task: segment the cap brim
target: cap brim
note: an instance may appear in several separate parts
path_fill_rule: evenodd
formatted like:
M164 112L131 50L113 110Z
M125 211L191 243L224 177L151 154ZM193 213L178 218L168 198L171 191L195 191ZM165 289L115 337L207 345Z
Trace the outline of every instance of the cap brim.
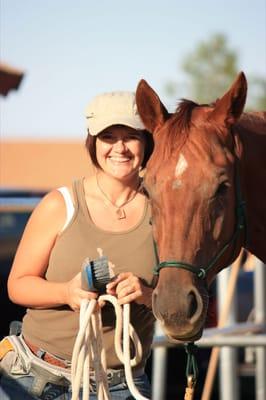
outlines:
M105 129L111 126L116 125L124 125L132 128L138 130L144 130L145 128L141 120L137 121L136 119L124 118L122 117L118 119L117 117L115 118L102 121L94 121L93 118L87 118L87 127L89 131L90 135L95 136L102 132Z

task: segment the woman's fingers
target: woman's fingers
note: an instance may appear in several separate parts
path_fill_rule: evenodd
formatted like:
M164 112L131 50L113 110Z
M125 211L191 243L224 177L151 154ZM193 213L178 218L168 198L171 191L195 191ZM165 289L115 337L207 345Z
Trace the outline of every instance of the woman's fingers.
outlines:
M121 305L135 301L142 296L142 292L140 291L135 291L131 293L130 293L120 297L120 299L118 296L118 303Z
M98 293L93 292L84 290L81 287L81 273L78 273L73 279L68 282L67 281L68 293L67 303L74 311L78 311L80 308L81 301L84 299L91 300L91 299L95 299L98 297Z
M142 285L141 280L130 272L123 272L118 275L115 279L106 286L107 293L112 295L116 295L120 304L124 304L135 300L142 296Z

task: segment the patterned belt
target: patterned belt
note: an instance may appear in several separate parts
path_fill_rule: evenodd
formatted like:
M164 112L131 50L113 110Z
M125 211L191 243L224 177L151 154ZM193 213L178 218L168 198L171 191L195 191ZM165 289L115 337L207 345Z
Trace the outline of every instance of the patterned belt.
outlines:
M71 365L71 362L67 360L61 359L42 349L36 346L29 342L23 337L24 341L34 355L46 362L55 366L63 368L70 369ZM119 384L125 381L125 373L123 369L118 370L114 369L107 369L107 380L109 385L111 386ZM92 393L96 391L96 382L95 371L91 370L90 373L90 381ZM142 368L131 372L134 378L138 377L144 374L144 370Z
M39 358L48 363L62 368L70 368L70 361L62 359L61 359L42 349L29 342L24 338L23 337L24 341L31 351L34 354Z

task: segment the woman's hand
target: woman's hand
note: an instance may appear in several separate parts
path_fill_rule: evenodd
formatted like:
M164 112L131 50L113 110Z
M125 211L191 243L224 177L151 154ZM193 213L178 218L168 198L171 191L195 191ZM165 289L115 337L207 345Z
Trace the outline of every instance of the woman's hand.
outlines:
M130 272L123 272L116 276L115 279L106 285L106 290L107 294L116 296L120 305L128 303L134 301L139 304L144 304L150 308L151 306L151 299L152 289L145 285L141 279Z
M71 308L71 309L75 311L79 311L81 302L84 299L90 300L93 299L97 299L98 295L97 293L81 289L81 272L79 272L75 277L68 282L67 283L67 295L66 304L68 304Z

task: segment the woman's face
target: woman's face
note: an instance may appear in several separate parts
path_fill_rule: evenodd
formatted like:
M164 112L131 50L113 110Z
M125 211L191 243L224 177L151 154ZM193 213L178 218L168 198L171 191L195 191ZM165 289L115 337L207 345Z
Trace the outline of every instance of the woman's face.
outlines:
M112 176L119 179L128 178L135 176L139 174L139 170L143 161L145 141L142 133L132 128L120 125L113 125L115 126L108 127L97 136L96 145L96 155L98 163L103 171Z

